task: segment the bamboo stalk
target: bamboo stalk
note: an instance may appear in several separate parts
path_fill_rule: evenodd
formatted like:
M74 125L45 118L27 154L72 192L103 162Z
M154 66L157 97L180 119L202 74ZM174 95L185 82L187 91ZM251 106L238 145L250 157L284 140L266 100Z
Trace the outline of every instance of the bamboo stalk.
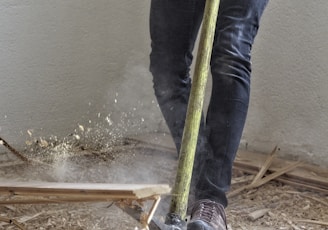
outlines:
M192 86L188 106L185 125L182 140L178 170L173 191L173 194L177 194L177 196L173 196L170 207L170 212L175 214L184 219L186 215L189 192L195 153L201 117L202 116L203 104L208 73L209 73L209 66L212 49L217 18L220 0L206 0L203 23L200 40Z

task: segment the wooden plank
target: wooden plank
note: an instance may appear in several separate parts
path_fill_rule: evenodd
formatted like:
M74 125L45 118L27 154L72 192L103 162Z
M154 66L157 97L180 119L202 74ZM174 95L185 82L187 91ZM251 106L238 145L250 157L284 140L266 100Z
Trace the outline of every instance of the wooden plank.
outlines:
M167 184L116 184L94 183L66 183L44 182L0 182L0 194L10 194L10 200L0 200L0 205L11 204L38 204L51 203L74 202L90 202L113 201L121 203L122 202L127 205L131 204L134 200L142 204L142 201L148 200L152 200L153 204L148 213L141 211L139 216L143 217L139 219L141 223L147 230L160 199L160 195L167 194L172 190Z
M117 199L118 198L141 199L149 197L156 195L160 195L169 193L171 189L170 189L169 185L163 184L116 184L94 183L66 183L44 182L0 182L0 193L7 194L23 195L58 196L80 196L84 197L85 196L89 197L94 196L94 197L113 198Z
M15 199L4 200L0 200L0 205L4 205L25 204L37 204L64 203L71 203L92 202L108 202L116 200L116 199L105 197L106 198L98 197L85 197L87 196L81 197L59 197L43 198L39 198L41 199L33 198L36 196L31 196L30 194L27 196L15 196ZM117 200L121 199L123 198L117 198Z

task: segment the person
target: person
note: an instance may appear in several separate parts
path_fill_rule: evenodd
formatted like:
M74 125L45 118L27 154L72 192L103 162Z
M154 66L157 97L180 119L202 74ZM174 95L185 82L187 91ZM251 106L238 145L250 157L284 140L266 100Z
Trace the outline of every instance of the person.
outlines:
M203 117L200 125L199 136L197 145L191 190L194 190L195 202L191 208L191 219L187 225L187 230L219 230L226 229L226 219L224 210L228 204L226 194L231 183L232 167L240 141L244 126L248 109L250 92L251 60L251 49L259 27L259 21L269 0L221 0L216 27L210 66L212 78L212 90L207 113ZM150 64L150 71L153 77L153 88L160 108L179 153L191 86L190 68L193 58L192 54L202 20L205 6L205 0L152 0L150 8L150 23L149 21L151 43Z

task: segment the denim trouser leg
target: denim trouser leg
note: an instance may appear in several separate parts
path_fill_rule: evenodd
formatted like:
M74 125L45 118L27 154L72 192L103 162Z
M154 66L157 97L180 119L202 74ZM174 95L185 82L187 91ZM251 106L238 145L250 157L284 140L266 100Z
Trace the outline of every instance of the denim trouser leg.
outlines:
M212 93L208 110L206 121L206 127L209 133L209 141L212 151L212 155L202 163L204 170L201 170L201 175L197 185L196 194L197 199L210 199L218 202L226 206L227 204L225 193L229 188L231 180L232 166L240 141L246 118L249 103L251 64L250 59L251 48L258 30L260 18L266 5L269 0L221 0L221 1L211 61L211 68L213 83Z
M152 0L151 4L150 19L150 24L151 46L152 50L150 56L150 70L153 75L153 79L155 94L161 110L171 133L177 149L179 151L180 147L191 84L190 74L189 73L192 60L192 53L198 30L200 26L203 14L204 0Z
M211 69L213 80L213 87L205 125L204 118L201 125L194 169L194 175L198 181L196 188L196 199L211 199L227 206L227 201L225 194L230 185L232 164L239 144L245 121L248 107L251 65L250 60L250 52L259 24L260 17L268 0L221 0L211 62ZM192 60L192 52L203 15L205 0L151 0L150 29L152 44L152 51L150 57L150 69L153 75L154 90L160 107L179 152L191 83L189 73Z

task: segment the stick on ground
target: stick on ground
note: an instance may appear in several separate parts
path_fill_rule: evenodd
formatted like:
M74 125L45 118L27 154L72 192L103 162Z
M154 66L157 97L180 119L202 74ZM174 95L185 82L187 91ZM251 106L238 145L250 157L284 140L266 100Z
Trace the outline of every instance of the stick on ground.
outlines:
M17 227L22 230L25 230L25 228L19 223L15 220L10 218L2 217L0 217L0 221L5 222L9 224L15 225Z
M267 176L263 177L270 167L273 161L277 147L275 147L273 151L270 153L265 162L251 183L242 187L239 188L231 192L229 192L227 196L230 198L237 195L241 192L245 190L251 189L259 187L272 180L292 170L298 166L301 165L301 162L296 162L286 166L278 171L272 173Z
M0 144L4 145L7 149L8 149L17 157L22 160L26 162L28 162L28 158L24 156L20 153L14 148L10 145L2 138L0 136Z

